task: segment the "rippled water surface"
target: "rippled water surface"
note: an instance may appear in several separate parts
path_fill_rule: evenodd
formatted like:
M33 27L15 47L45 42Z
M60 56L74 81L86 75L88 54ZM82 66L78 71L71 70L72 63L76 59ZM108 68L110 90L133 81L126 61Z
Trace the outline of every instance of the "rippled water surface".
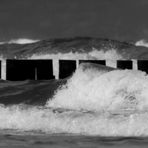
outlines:
M73 135L57 134L53 135L39 134L13 134L13 135L6 132L4 133L6 134L1 134L0 137L0 147L4 147L13 148L19 147L40 148L48 148L46 147L55 148L108 148L106 147L115 148L119 147L124 148L129 148L131 147L136 148L141 147L139 148L144 148L148 147L148 137L109 137L91 136L87 136Z

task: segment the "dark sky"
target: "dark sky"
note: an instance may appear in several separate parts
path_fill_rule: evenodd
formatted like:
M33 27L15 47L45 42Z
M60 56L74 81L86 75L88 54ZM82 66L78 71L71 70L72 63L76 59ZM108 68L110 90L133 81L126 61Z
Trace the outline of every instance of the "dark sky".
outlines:
M57 37L63 37L84 36L105 37L114 39L125 40L131 40L148 39L148 0L0 0L0 41L18 38L47 39Z

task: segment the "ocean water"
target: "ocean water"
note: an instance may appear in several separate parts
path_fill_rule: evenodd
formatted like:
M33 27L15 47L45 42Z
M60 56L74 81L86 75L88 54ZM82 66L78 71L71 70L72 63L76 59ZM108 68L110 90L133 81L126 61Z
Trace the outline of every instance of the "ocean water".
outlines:
M38 81L28 81L18 82L0 81L0 147L71 147L69 148L78 147L127 147L148 147L148 138L147 140L148 132L148 77L145 72L133 70L124 70L104 68L95 64L82 64L73 74L72 76L64 80Z

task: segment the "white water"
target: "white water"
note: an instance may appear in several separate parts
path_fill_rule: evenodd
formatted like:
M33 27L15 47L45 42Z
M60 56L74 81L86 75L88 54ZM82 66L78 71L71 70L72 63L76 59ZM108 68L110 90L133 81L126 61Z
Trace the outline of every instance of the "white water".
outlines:
M12 39L8 41L0 42L0 45L5 44L28 44L38 42L39 40L30 39L24 38L19 38L17 39Z
M148 77L145 73L140 71L124 70L116 70L108 72L104 70L102 71L96 68L90 67L85 68L82 64L74 74L68 81L67 84L58 90L53 98L47 102L46 107L40 107L34 106L32 107L20 105L21 106L12 106L10 107L0 106L0 129L13 129L21 131L41 131L47 133L68 133L90 135L113 136L148 136Z
M134 44L137 46L139 46L148 47L148 41L144 39L138 41Z
M102 111L103 110L118 110L128 108L126 109L131 109L142 110L147 108L148 106L148 77L145 73L140 71L126 70L117 70L109 72L103 72L95 69L89 68L84 70L83 65L75 72L75 73L72 78L68 81L67 85L62 88L55 95L53 100L48 102L48 106L53 107L66 108L80 110Z
M67 53L55 53L57 54L49 53L50 54L46 53L46 54L44 53L34 54L30 57L27 58L30 59L52 59L56 60L57 59L74 60L119 60L123 59L122 55L121 55L114 49L112 49L105 51L102 49L103 50L98 50L94 48L93 49L93 50L87 53L85 52L86 53L82 53L76 52L74 53L71 51Z

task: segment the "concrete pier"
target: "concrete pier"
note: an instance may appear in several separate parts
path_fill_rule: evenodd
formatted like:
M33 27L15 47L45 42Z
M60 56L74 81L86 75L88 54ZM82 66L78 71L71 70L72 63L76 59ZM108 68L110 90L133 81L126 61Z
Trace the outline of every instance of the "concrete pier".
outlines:
M70 67L66 70L63 70L68 73L69 73L69 68L72 70L76 68L76 69L78 68L80 63L80 59L67 60L55 58L50 60L52 60L52 72L55 77L55 79L59 79L60 71L61 68L66 65ZM144 71L148 73L148 70L146 68L148 64L148 61L146 60L140 60L142 61L134 60L135 59L131 60L132 63L129 63L133 65L130 67L134 70L142 69ZM1 60L0 58L1 64L1 79L6 80L8 76L7 73L8 72L7 65L8 67L9 68L8 64L7 64L8 60L2 58ZM130 61L128 61L124 60L123 63L122 60L121 60L118 61L116 60L105 60L105 65L109 67L117 68L118 64L118 63L120 61L120 63L122 62L123 66L124 68L124 65L126 69L127 65L129 66L128 62ZM35 74L36 74L35 78L36 80L38 79L37 74L37 69L35 69ZM65 65L60 65L60 60L61 62L65 61L66 62ZM100 64L99 62L103 61L101 60L97 60L98 64ZM46 65L45 63L45 68L48 67L48 62ZM93 63L95 63L95 61L91 60L89 60ZM49 72L45 70L45 71L42 72L44 73ZM9 74L11 75L11 70ZM29 59L30 61L32 60L30 59ZM87 59L86 61L88 61ZM25 68L27 68L26 66ZM121 68L122 70L122 67Z

